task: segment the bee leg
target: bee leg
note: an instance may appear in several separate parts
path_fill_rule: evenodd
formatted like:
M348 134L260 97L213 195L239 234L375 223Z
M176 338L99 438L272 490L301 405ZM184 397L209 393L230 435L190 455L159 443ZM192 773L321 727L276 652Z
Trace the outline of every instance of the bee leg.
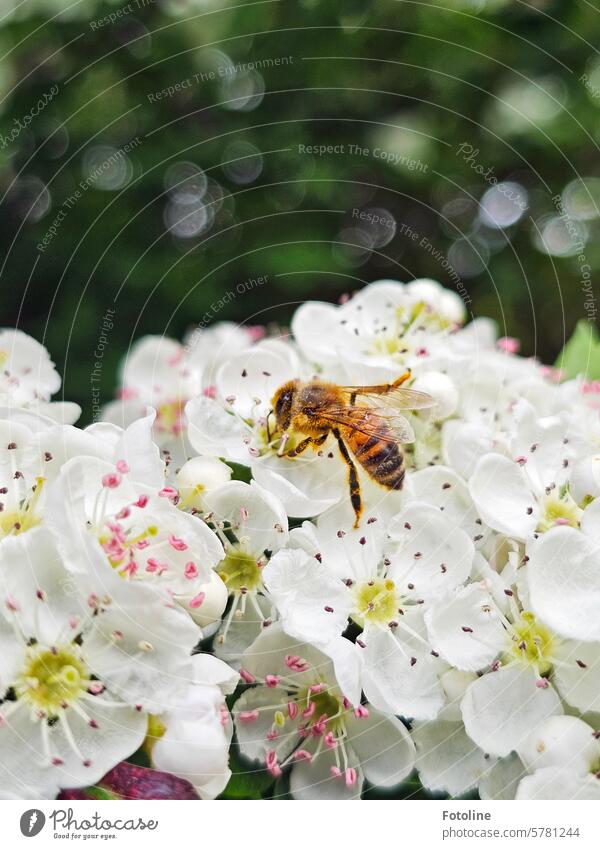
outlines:
M412 371L408 368L404 373L397 378L390 386L390 390L398 388L408 380L409 380L412 375Z
M294 448L282 455L289 458L293 458L299 454L303 453L309 445L318 446L322 445L327 438L328 434L327 432L316 438L312 437L308 437L303 440Z
M337 428L332 431L337 440L339 449L343 459L348 468L348 478L351 504L355 514L354 528L359 528L360 520L362 513L362 501L358 476L356 467L350 455L343 439Z

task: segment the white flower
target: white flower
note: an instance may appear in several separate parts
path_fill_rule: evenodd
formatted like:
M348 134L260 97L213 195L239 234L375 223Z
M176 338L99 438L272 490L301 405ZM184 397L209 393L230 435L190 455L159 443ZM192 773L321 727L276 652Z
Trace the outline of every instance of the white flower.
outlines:
M534 722L539 723L549 716L563 712L559 695L569 704L582 711L597 710L599 705L600 644L577 642L563 639L553 632L530 612L520 608L513 589L506 587L504 605L499 604L485 582L472 584L457 593L453 599L440 601L426 612L425 617L432 644L448 663L466 672L486 672L470 685L462 702L463 718L468 735L487 753L504 756L521 744Z
M103 413L104 420L126 427L138 418L144 416L148 407L156 409L156 419L154 423L154 432L157 442L162 446L176 445L185 435L184 407L187 401L201 392L201 374L197 365L192 365L184 347L173 339L161 336L145 336L133 345L122 366L120 399L105 406Z
M414 368L429 357L464 319L464 307L459 297L430 280L418 280L407 284L391 281L379 281L369 285L339 307L317 302L306 303L297 310L292 321L292 333L307 360L323 367L328 377L350 383L374 383L393 380L408 367Z
M520 781L515 797L520 800L535 799L589 799L600 800L600 735L588 724L575 716L554 716L542 723L530 736L518 750L520 759L531 774Z
M363 650L363 688L370 702L380 709L409 716L428 718L435 716L443 702L429 643L423 636L423 610L428 603L454 590L469 577L474 553L473 544L463 532L434 507L413 502L387 526L390 539L386 540L378 523L367 523L364 529L316 534L317 554L288 549L275 555L264 570L264 580L289 633L316 645L324 645L345 630L349 620L363 630L358 643Z
M136 584L151 583L175 601L179 601L192 616L205 600L205 584L211 580L211 570L223 557L223 548L217 537L201 519L181 511L171 502L177 498L176 491L168 487L157 489L135 482L126 460L119 460L116 465L90 457L77 457L66 463L48 495L47 520L56 532L68 568L83 575L95 564Z
M293 640L276 624L261 634L245 654L241 677L252 686L235 702L234 711L237 737L241 752L249 758L262 761L274 777L278 777L286 766L291 765L290 790L295 799L359 797L364 777L376 785L390 787L397 784L411 772L414 764L414 746L404 725L393 716L387 717L360 701L356 647L343 638L339 638L322 651Z
M556 525L579 526L581 511L569 492L567 486L571 465L577 450L577 442L570 440L568 413L538 420L532 407L524 402L519 406L515 432L510 444L511 458L495 453L483 455L478 461L469 482L470 493L481 516L489 526L509 537L523 541L533 538L534 534L544 532Z
M198 456L191 459L177 472L176 479L177 486L180 496L179 506L199 510L204 510L206 505L205 498L206 494L224 485L231 479L232 469L216 457L202 457Z
M475 678L475 674L449 668L439 677L447 702L435 720L427 721L412 721L411 734L415 744L417 753L416 765L422 784L428 789L435 792L445 792L454 797L459 796L480 785L495 763L495 759L482 751L467 735L462 720L460 704L466 690Z
M184 339L184 345L186 357L192 368L200 373L203 388L208 391L214 386L218 369L225 359L242 351L265 335L265 328L258 326L245 326L236 324L232 322L222 321L208 327L199 327L190 331Z
M64 462L68 459L82 453L99 453L100 449L92 436L71 426L62 425L32 410L0 408L0 537L21 534L40 523L43 518L48 486L57 477Z
M153 717L150 722L149 735L152 744L151 753L152 762L155 768L174 774L189 781L202 799L215 799L225 788L231 775L229 767L229 747L232 735L232 721L223 697L235 691L240 676L223 662L208 654L193 655L193 679L188 689L167 712ZM153 737L159 738L153 743Z
M288 515L302 517L317 515L348 494L345 467L339 457L339 451L326 448L319 453L311 452L293 460L277 455L281 447L281 434L276 434L271 402L274 392L287 380L300 377L301 366L297 355L291 345L280 340L266 340L224 361L217 374L216 398L203 396L194 399L185 407L189 423L188 435L193 446L200 455L214 456L250 466L254 479L282 502Z
M0 402L20 407L34 405L39 401L46 402L60 389L61 380L47 351L41 344L21 331L14 329L0 329Z
M527 565L526 574L532 610L544 621L564 637L575 639L600 642L600 558L600 500L596 500L583 511L580 531L566 527L555 528L544 535L527 549L529 561Z
M231 598L231 605L224 623L217 637L218 653L225 658L238 659L242 649L248 645L260 631L266 618L261 598L264 594L263 572L270 555L286 543L288 536L288 521L284 510L278 499L253 481L250 485L240 481L232 481L206 495L206 505L209 511L207 518L217 529L224 547L224 556L215 568L226 588L226 592Z
M87 786L99 780L111 767L135 751L144 739L147 721L145 709L164 710L191 672L189 653L195 630L185 615L163 617L164 601L149 588L134 594L126 583L113 578L109 585L88 576L87 587L96 586L97 591L84 596L64 568L50 533L45 528L33 528L28 534L7 539L0 549L0 593L2 597L0 632L3 659L0 665L0 793L4 795L23 785L47 794L49 788Z

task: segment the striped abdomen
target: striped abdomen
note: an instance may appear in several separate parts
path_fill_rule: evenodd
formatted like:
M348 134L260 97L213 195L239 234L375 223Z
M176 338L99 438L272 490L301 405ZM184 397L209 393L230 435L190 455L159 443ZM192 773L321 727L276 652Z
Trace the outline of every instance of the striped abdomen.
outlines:
M402 486L405 474L403 455L398 443L392 440L386 426L382 424L380 437L366 435L357 430L349 428L345 436L347 444L357 460L369 475L382 485L389 489L399 490Z

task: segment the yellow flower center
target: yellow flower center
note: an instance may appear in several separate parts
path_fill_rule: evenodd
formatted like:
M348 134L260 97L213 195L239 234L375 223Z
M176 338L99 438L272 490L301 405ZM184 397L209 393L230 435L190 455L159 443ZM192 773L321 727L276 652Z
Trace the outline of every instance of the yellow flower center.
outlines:
M355 607L351 617L361 628L368 622L379 625L386 626L398 616L399 600L394 582L388 579L378 578L357 585L355 591Z
M181 399L177 399L157 406L156 426L157 430L175 435L179 435L183 428L183 418L186 401Z
M217 568L218 574L227 586L229 593L238 592L243 588L251 591L260 587L262 582L260 569L255 558L251 555L232 548L227 554L225 558Z
M552 495L546 496L543 504L544 510L543 517L538 525L537 530L540 532L544 532L558 525L563 525L578 528L582 511L570 495L567 493L561 496L557 495Z
M16 535L21 534L35 526L41 524L41 518L36 511L37 504L41 494L45 480L44 478L37 478L37 482L30 498L22 503L18 509L0 512L0 537L9 535Z
M26 664L15 686L16 695L27 701L35 708L51 716L57 715L61 708L66 707L86 691L89 684L89 675L76 646L70 645L62 648L49 649L42 647L34 647L30 649Z
M520 614L520 618L514 625L510 646L507 652L506 660L517 660L528 665L534 665L541 675L547 675L552 669L552 657L554 645L554 638L552 634L544 625L537 621L533 613L526 611Z

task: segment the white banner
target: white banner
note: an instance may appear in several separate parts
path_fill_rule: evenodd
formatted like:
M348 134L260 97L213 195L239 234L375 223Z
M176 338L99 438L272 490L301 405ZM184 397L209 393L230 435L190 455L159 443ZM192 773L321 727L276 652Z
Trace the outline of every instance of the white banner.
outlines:
M598 849L598 803L581 801L500 802L399 801L325 802L282 802L270 804L249 801L196 803L181 801L109 802L105 801L41 802L6 801L0 804L0 821L3 846L28 846L32 849L71 843L136 847L200 847L208 842L234 849L237 843L245 849L264 849L265 845L281 844L286 849L306 849L307 845L334 846L370 847L380 845L410 849L437 849L441 847L485 847L494 846L518 849L535 846L586 849Z

